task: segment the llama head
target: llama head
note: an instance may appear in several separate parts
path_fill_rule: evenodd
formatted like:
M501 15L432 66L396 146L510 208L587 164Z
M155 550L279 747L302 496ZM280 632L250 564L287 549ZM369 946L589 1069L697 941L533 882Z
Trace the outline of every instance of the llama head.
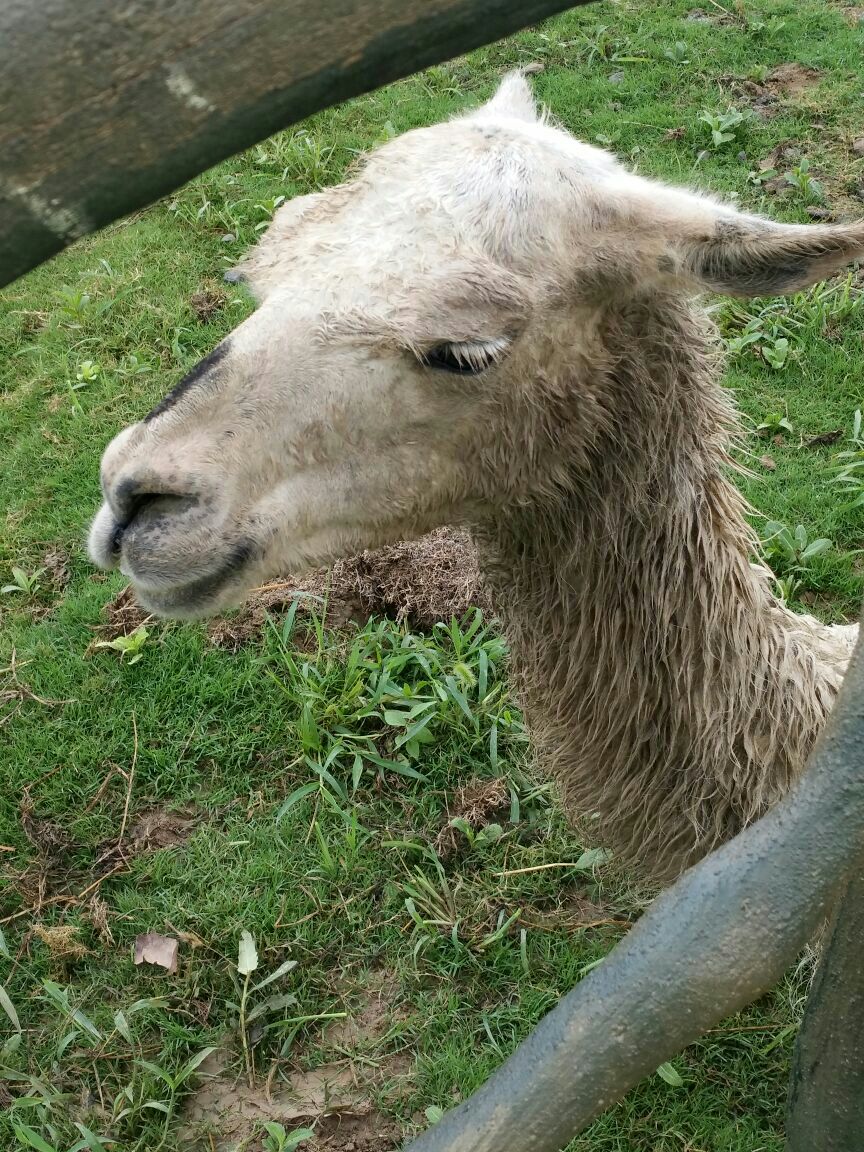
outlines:
M525 78L512 74L489 103L459 119L407 133L376 150L352 182L287 203L241 269L260 306L142 420L119 433L104 454L101 478L105 500L91 527L89 548L97 565L122 568L147 608L167 615L196 616L240 600L246 590L279 571L297 570L453 522L477 520L555 487L586 455L603 415L585 382L602 370L602 317L631 298L711 290L744 295L790 292L820 279L864 251L864 227L783 226L632 175L604 151L582 144L538 114Z

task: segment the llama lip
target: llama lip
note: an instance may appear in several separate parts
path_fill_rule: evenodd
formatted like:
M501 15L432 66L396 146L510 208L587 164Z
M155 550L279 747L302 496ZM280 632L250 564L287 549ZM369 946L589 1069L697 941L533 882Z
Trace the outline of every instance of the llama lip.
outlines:
M101 569L110 570L117 568L119 563L121 542L124 526L117 521L106 502L102 505L93 521L88 535L87 548L91 560Z
M228 590L233 586L239 593L247 586L241 578L249 563L258 553L257 547L251 540L244 540L234 546L222 562L212 572L188 582L172 586L150 587L133 573L128 573L135 589L137 598L144 608L163 616L189 619L212 613L217 602L223 606Z

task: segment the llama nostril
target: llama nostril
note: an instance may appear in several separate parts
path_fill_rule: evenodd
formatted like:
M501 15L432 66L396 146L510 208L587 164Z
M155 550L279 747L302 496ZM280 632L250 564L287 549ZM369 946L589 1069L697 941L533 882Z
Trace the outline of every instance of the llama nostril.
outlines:
M125 522L127 525L136 519L145 508L150 505L159 498L158 494L150 492L138 493L128 501L126 507Z
M161 511L183 511L196 502L196 497L168 490L160 491L157 485L147 486L130 477L119 483L111 494L109 501L122 531L138 518L148 509L158 504Z

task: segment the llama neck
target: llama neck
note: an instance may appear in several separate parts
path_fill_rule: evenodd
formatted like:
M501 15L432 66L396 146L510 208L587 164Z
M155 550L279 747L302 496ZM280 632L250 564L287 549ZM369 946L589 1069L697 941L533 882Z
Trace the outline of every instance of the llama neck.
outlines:
M743 499L727 478L726 443L735 420L714 375L710 345L690 315L678 306L660 316L633 315L610 322L607 340L622 337L627 349L595 388L595 400L615 415L605 436L591 448L589 461L558 494L522 508L509 508L476 531L481 564L505 626L529 724L561 786L565 805L580 816L600 812L608 842L624 856L640 860L663 879L734 833L782 794L804 762L839 684L839 676L820 662L817 631L776 604L766 579L751 566L752 539Z

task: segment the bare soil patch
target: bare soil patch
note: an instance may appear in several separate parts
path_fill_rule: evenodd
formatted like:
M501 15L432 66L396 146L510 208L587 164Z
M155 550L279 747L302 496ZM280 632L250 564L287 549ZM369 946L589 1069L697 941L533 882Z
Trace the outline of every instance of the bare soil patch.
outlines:
M110 641L122 636L128 636L140 626L148 622L152 617L137 603L131 586L127 586L103 606L101 613L104 623L94 627L98 640ZM92 643L88 648L88 654L92 649Z
M622 915L616 907L595 901L579 893L563 892L557 898L555 906L550 908L526 907L519 919L519 925L538 931L573 932L604 928L620 930L628 930L632 923L631 919Z
M235 651L259 635L268 614L279 615L299 596L301 609L323 613L326 625L341 628L352 621L363 624L370 616L389 617L422 630L430 630L435 623L461 617L477 606L488 615L492 609L481 579L474 546L465 531L443 528L416 540L367 552L300 577L290 574L255 591L237 614L213 621L207 630L211 641L216 646Z
M864 23L864 7L852 6L842 8L844 19L853 27Z
M313 1152L381 1152L398 1147L400 1131L397 1125L381 1116L373 1107L357 1069L347 1064L326 1064L310 1071L297 1071L285 1080L272 1079L252 1089L228 1069L229 1054L221 1049L204 1061L199 1070L199 1085L186 1102L181 1140L195 1148L229 1152L238 1142L250 1139L265 1121L275 1121L288 1128L306 1126L315 1128L316 1139L303 1147Z
M815 69L796 62L787 62L777 66L769 72L764 82L769 87L788 95L796 95L818 84L822 78L822 73Z
M197 816L188 810L173 812L158 808L152 808L140 813L130 826L127 835L127 852L137 855L147 852L181 845L188 840L198 822Z
M733 14L725 10L717 10L709 12L701 8L694 8L687 13L686 19L692 22L712 24L718 26L727 26L734 25L738 22Z
M746 102L757 115L764 119L769 119L775 115L783 99L800 97L822 80L822 73L815 69L793 62L789 62L776 66L761 80L731 76L719 77L720 82L728 87L733 96Z
M394 974L384 969L376 969L369 972L359 987L353 986L345 990L345 1007L347 1014L344 1018L332 1021L323 1032L323 1040L327 1045L350 1057L357 1053L368 1053L370 1049L381 1048L393 1026L406 1018L406 1011L400 1003L400 986ZM379 1078L405 1075L409 1072L408 1062L401 1053L382 1053L378 1050L375 1054L375 1061L379 1067Z
M46 571L45 575L51 585L53 591L58 594L62 593L68 585L70 577L68 566L70 557L63 547L57 544L47 546L41 558L41 565Z

